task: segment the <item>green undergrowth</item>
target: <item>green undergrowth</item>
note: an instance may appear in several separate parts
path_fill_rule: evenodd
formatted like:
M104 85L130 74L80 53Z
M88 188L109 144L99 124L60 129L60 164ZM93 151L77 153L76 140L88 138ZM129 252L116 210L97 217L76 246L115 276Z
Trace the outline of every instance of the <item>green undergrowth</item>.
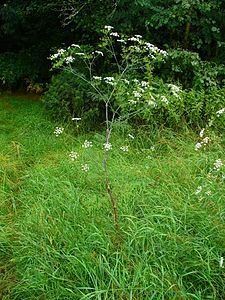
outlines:
M195 145L199 140L198 134L186 129L181 133L175 133L169 130L125 132L114 131L111 142L113 147L108 153L108 165L109 179L114 196L118 199L117 209L119 230L115 229L112 209L105 185L103 162L103 151L104 135L98 132L88 134L79 134L69 126L65 126L62 134L57 137L53 133L56 126L61 126L47 119L39 102L10 97L0 98L0 170L1 174L0 205L0 299L44 299L48 300L67 299L219 299L225 299L224 270L220 265L221 257L225 256L224 227L225 212L224 205L224 166L219 170L212 169L217 158L224 162L224 138L222 134L210 132L210 143L203 149L195 152ZM68 157L71 151L78 152L79 158L73 161ZM81 146L85 140L92 141L93 147L86 149ZM119 148L124 145L129 145L129 152L124 152ZM89 164L89 172L82 171L82 164ZM199 186L203 187L200 193L195 194ZM134 139L128 138L128 133L134 135Z

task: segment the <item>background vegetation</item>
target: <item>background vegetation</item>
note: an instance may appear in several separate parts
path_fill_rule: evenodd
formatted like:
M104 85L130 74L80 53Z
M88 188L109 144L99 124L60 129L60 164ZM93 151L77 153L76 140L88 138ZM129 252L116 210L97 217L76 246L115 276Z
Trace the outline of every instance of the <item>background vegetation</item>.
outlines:
M26 79L35 82L45 82L50 78L48 57L52 49L73 43L94 45L99 37L99 30L105 25L113 25L118 32L123 32L127 34L141 34L152 43L160 47L168 49L177 49L173 55L175 66L179 60L179 64L174 72L178 72L176 79L180 79L180 73L186 74L189 69L199 68L196 64L190 65L195 54L186 51L191 51L198 54L201 60L211 62L207 64L208 73L224 62L225 12L225 5L223 0L209 0L205 1L193 0L172 0L168 1L142 0L135 0L131 1L123 0L114 1L90 0L84 2L79 0L61 1L44 1L28 0L24 1L14 0L4 1L0 8L0 37L1 41L0 52L0 80L3 87L11 88L26 85ZM20 65L22 59L25 66ZM171 72L170 67L165 73ZM224 70L223 75L219 80L224 79Z

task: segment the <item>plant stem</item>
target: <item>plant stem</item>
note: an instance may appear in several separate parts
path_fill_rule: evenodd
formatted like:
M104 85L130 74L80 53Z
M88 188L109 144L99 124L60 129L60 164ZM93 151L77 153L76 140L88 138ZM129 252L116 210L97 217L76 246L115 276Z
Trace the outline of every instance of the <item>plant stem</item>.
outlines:
M105 178L107 189L108 194L111 201L111 202L113 209L113 215L116 228L117 231L119 227L119 225L118 227L117 212L117 205L116 207L117 202L113 197L112 191L111 188L109 181L107 163L107 151L105 148L104 155L104 164ZM106 111L106 144L110 143L109 142L109 137L110 132L109 127L108 110L108 104L106 101L106 107L105 105Z

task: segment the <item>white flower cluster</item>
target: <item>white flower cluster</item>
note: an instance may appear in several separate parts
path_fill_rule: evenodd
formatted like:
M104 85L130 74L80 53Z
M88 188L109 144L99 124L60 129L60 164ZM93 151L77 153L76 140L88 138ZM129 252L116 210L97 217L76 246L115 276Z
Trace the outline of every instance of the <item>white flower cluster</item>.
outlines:
M202 138L204 136L205 128L204 128L200 131L199 136Z
M168 85L171 89L172 93L176 93L180 92L180 88L177 86L173 84L168 84Z
M87 140L85 140L82 146L84 148L89 148L93 146L92 142Z
M169 102L167 98L165 96L161 96L161 101L167 104L169 104Z
M78 152L72 151L68 154L68 155L71 160L74 161L78 159L79 157L80 156ZM54 133L57 137L64 132L64 128L60 127L56 127L54 131ZM82 146L84 148L89 148L93 146L92 141L85 140ZM107 151L112 150L112 144L108 142L107 142L102 146L104 146L104 150ZM88 164L82 164L81 166L81 170L85 172L88 172L90 168ZM125 146L121 146L120 149L121 150L124 152L128 152L128 150L129 150L127 145L123 145ZM81 118L75 117L71 119L77 121L81 120ZM130 134L128 134L128 137L132 139L134 139L134 136Z
M214 164L214 170L218 170L216 171L220 170L220 169L223 165L223 163L221 159L217 159L214 163L213 166Z
M84 164L81 166L81 170L85 172L88 172L89 170L90 169L88 164Z
M56 136L57 137L61 134L63 133L64 129L65 128L60 127L56 127L54 131L54 133Z
M202 146L206 146L209 142L209 138L207 137L206 137L200 142L199 142L195 145L195 149L196 151L200 149Z
M195 149L197 152L202 146L202 145L199 141L197 144L196 142Z
M108 30L109 30L109 31L113 29L114 27L106 25L106 26L103 27Z
M141 98L142 95L140 95L142 94L137 91L133 91L133 94L135 98Z
M128 37L128 41L139 42L140 40L141 39L136 36L133 37L129 38Z
M120 37L118 33L116 32L112 32L111 31L110 36L119 37Z
M209 140L210 142L209 137L207 137L203 138L205 132L205 128L204 128L200 131L199 136L204 139L202 141L197 143L195 146L195 150L198 151L202 146L206 146L209 142Z
M203 192L203 187L202 186L198 186L195 192L196 195L198 195ZM205 190L205 193L207 196L211 196L212 195L212 191L211 190L207 190L206 192Z
M102 78L101 76L93 76L93 79L96 80L102 81L103 79L104 82L113 86L117 84L116 83L114 77L106 77Z
M149 87L149 82L142 80L144 81L140 81L137 79L133 79L133 81L136 85L136 90L135 90L132 92L133 96L135 99L136 100L132 99L129 99L128 102L132 104L136 104L139 99L143 96L143 94L148 87Z
M109 84L114 86L116 84L115 81L114 77L104 77L103 79L105 83Z
M66 50L61 48L62 49L58 49L57 53L54 54L50 56L50 60L54 60L59 58L61 56L66 52Z
M66 65L67 64L71 63L76 59L71 56L67 56L69 57L66 57L64 61L65 61Z
M104 146L104 150L107 151L112 150L112 144L110 143L105 143Z
M169 54L165 51L160 49L154 45L148 42L145 43L145 48L146 50L151 52L153 54L160 54L163 56L167 56ZM152 58L155 58L154 55L153 56Z
M137 79L133 79L133 82L137 83L135 84L140 84L140 81Z
M128 152L128 146L121 146L120 149L124 152Z
M180 99L180 97L178 93L182 90L177 86L173 84L168 84L168 88L169 86L173 95L174 97L175 95L175 97Z
M216 112L217 117L218 117L224 113L225 111L225 107L220 110Z
M138 102L132 99L131 99L127 101L132 104L136 104Z
M141 84L141 87L145 88L149 87L149 82L145 81L141 81L140 86Z
M213 164L213 168L211 170L207 175L207 177L210 181L211 184L211 180L217 180L218 178L218 174L214 173L220 170L224 165L224 164L221 159L217 159ZM208 196L208 197L212 195L212 191L210 189L206 189L206 187L202 186L200 186L196 189L195 194L197 195L201 193L202 195L204 194ZM223 180L225 176L222 173L222 178Z
M69 155L70 159L73 161L77 159L78 159L79 155L77 152L71 151Z
M160 49L154 45L148 42L144 42L140 39L142 39L142 36L140 35L135 35L132 37L128 38L128 41L134 42L138 42L140 46L144 46L144 49L151 53L148 55L154 59L157 54L159 54L163 56L167 56L169 54L165 51ZM141 48L137 46L130 46L131 49L140 50L141 50Z

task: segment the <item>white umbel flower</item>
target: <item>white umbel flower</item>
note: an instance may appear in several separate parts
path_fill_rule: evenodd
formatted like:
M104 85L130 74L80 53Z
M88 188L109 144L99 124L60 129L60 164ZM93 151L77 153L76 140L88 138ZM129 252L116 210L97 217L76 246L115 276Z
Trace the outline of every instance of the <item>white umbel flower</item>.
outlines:
M215 170L219 170L223 165L222 161L223 160L219 159L215 161L214 164L214 168Z
M110 143L105 143L104 146L105 151L113 150L112 149L112 144Z
M120 149L125 152L128 152L128 146L121 146Z
M217 117L218 117L224 113L225 111L225 107L220 110L216 112Z
M77 159L78 159L79 155L77 152L71 151L69 155L70 159L73 161Z
M195 146L195 150L198 151L202 146L202 144L201 143L197 143Z
M89 170L90 169L88 164L84 164L81 166L81 170L85 172L88 172Z
M60 127L56 127L54 131L54 133L56 136L57 137L61 134L63 133L64 129L65 128Z
M85 140L83 145L81 146L84 148L89 148L93 146L91 141Z
M104 29L110 30L114 28L115 27L107 25L103 27L106 28Z

